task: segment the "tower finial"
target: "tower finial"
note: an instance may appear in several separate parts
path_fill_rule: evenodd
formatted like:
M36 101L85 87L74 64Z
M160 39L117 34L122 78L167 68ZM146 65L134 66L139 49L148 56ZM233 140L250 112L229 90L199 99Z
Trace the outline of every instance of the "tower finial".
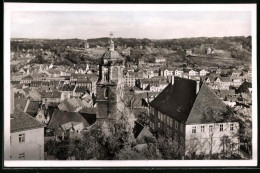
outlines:
M112 39L113 35L113 34L112 30L109 34L111 39Z

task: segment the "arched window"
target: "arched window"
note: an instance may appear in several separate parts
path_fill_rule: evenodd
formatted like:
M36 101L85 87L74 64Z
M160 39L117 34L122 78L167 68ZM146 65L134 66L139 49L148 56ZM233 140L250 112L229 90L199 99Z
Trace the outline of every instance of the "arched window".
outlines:
M109 95L109 91L107 87L104 91L104 98L107 99L108 99Z
M112 70L112 77L113 79L117 79L118 77L118 68L117 67L113 67Z

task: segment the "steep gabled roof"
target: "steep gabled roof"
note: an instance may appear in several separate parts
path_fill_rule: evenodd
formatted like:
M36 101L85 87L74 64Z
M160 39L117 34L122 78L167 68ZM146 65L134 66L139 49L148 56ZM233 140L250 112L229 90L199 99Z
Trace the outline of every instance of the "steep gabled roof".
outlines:
M35 116L37 112L40 107L41 102L37 101L30 101L30 102L27 108L26 113L27 113L32 116Z
M48 125L48 128L58 129L60 126L69 122L83 122L84 126L87 127L89 125L87 121L79 114L81 113L74 112L70 112L58 110L56 109L52 115L51 119Z
M30 75L23 77L22 80L33 80L32 76Z
M11 128L10 126L11 133L33 129L42 128L45 126L33 118L29 115L23 112L18 112L18 111L13 114L11 114L12 119L11 120Z
M186 124L201 124L206 123L208 122L213 123L217 122L221 120L221 118L219 115L227 111L226 105L224 104L222 100L221 100L204 84L202 84L201 88L198 94L190 113L188 118Z
M175 77L174 81L174 85L169 84L150 104L152 107L164 114L166 114L180 121L186 121L194 102L196 98L196 81L191 80L177 77Z
M84 86L77 86L75 90L75 92L83 93L88 91L88 88Z

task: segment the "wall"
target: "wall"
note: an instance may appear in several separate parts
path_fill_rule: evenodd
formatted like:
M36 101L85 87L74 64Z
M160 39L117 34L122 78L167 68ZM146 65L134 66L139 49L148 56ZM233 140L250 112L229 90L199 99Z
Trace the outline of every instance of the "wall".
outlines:
M20 160L19 157L19 153L25 153L25 157L24 160L43 160L44 158L44 128L37 128L39 129L35 129L23 131L19 132L11 133L11 144L10 146L11 160ZM23 143L19 143L19 134L25 134L25 142Z
M229 152L233 151L234 152L238 152L239 146L239 137L238 139L239 123L237 122L230 122L226 123L204 124L186 125L185 142L186 149L185 152L186 155L193 153L191 152L195 152L198 154L202 152L206 154L209 154L211 149L212 150L211 154L216 153L220 153L223 151L223 147L225 152ZM228 138L223 146L223 136L228 136ZM196 133L192 133L192 128L196 126ZM220 131L220 124L223 124L223 131ZM230 124L233 124L233 131L230 130ZM204 126L204 132L201 132L201 126ZM212 127L212 132L210 132L209 126L211 125Z

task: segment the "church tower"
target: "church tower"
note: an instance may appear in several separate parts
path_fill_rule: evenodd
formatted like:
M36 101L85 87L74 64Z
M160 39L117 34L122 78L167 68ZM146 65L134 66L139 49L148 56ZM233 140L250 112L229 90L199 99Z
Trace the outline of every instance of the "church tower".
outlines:
M124 96L124 81L123 74L124 64L124 60L114 49L114 43L112 39L112 32L110 35L110 39L108 43L107 51L102 55L101 61L99 65L99 79L98 77L96 92L97 90L97 121L113 121L117 119L117 115L119 112L123 107L124 106L122 101Z

